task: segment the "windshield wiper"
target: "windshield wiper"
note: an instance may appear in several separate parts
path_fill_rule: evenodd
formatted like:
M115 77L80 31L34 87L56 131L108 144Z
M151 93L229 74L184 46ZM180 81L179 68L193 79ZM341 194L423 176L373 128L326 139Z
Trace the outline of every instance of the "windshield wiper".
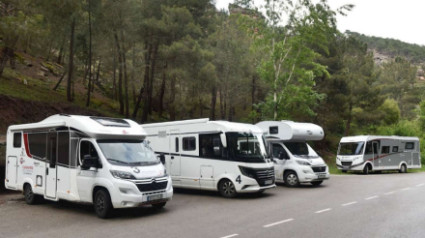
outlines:
M115 162L123 164L128 164L130 163L120 160L119 160L107 158L108 161Z

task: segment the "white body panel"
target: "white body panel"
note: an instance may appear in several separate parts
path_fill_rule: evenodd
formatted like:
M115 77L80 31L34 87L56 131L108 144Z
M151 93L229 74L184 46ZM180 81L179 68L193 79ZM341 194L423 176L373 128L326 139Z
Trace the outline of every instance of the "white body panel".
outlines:
M371 169L376 171L391 170L399 170L404 164L408 169L415 168L421 168L420 147L418 137L386 136L377 136L367 135L365 136L356 136L344 137L341 139L336 160L336 164L338 169L346 171L363 171L366 166L370 166ZM348 148L349 145L353 146L350 153L344 148Z
M147 139L150 143L150 145L156 153L165 155L167 171L170 171L174 187L209 190L218 190L218 184L223 179L230 179L235 186L237 193L257 192L269 188L275 187L274 180L274 176L270 176L270 180L260 185L255 178L249 177L242 174L239 166L246 167L257 171L266 170L273 174L273 164L265 160L261 162L253 162L234 161L226 159L203 156L200 147L204 148L200 143L200 137L208 135L214 135L216 144L213 148L217 150L227 147L226 133L235 132L246 133L261 136L261 130L257 127L249 124L235 123L223 121L209 121L209 119L198 119L194 120L148 124L141 125L147 131ZM184 141L193 138L195 147L188 150L184 150ZM263 141L260 141L261 146L264 146Z
M273 158L275 171L276 181L284 182L284 174L289 171L294 171L297 175L300 183L309 183L329 179L329 169L324 160L308 145L307 141L312 141L324 139L324 133L322 127L311 123L304 123L288 121L265 121L255 124L261 128L265 136L269 146L269 151ZM290 151L290 150L285 143L298 143L308 148L308 155L304 156L298 156ZM277 151L284 150L287 156L285 159L279 158Z
M87 116L54 115L38 123L13 126L8 127L7 138L7 163L5 185L7 189L23 191L25 185L29 183L35 195L41 195L46 199L55 201L62 200L84 203L92 203L95 190L101 188L106 189L110 196L113 208L136 207L142 205L167 201L172 198L173 192L171 178L165 174L164 166L160 163L147 166L119 166L110 164L98 144L98 140L133 140L142 141L145 137L146 133L138 124L130 120L117 119L120 123L106 126ZM98 156L98 160L101 166L96 168L82 169L81 164L83 155L81 151L81 143L90 143L92 149ZM46 135L46 150L37 152L34 148L43 148L35 146L35 140L30 138L35 134ZM116 178L111 174L110 170L123 171L132 175L137 179L126 179ZM70 157L64 161L60 145L61 141L58 137L62 135L64 146L70 148L64 155ZM152 180L165 185L159 189L151 189ZM50 142L50 138L57 143L56 147ZM125 126L117 125L124 122ZM149 200L154 197L159 200ZM138 187L144 187L143 191ZM14 136L21 136L15 139Z

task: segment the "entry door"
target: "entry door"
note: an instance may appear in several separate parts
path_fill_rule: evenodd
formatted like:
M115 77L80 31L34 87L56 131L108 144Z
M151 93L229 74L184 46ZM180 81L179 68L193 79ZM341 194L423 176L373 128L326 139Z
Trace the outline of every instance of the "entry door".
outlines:
M373 161L374 167L378 167L380 166L379 161L380 163L379 154L379 146L378 142L374 141L373 143L372 141L373 156L374 160Z
M45 196L51 198L56 198L57 180L57 170L56 166L57 158L57 133L55 132L50 132L48 135L48 143L47 158L49 161L49 166L46 167L46 174L45 178L46 178Z
M18 170L18 161L17 157L13 156L9 156L7 160L7 173L6 178L8 181L8 186L17 188L16 187Z
M182 149L181 142L180 134L179 130L170 130L170 144L169 142L170 148L170 171L172 176L180 176L181 174L181 147Z

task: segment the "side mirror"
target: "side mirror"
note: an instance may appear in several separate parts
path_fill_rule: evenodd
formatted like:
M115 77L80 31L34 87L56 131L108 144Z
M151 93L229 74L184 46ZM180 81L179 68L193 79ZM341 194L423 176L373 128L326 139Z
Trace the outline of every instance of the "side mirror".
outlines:
M165 165L165 155L161 153L162 154L158 155L158 157L161 163Z
M85 155L84 154L82 163L81 167L83 170L87 170L91 168L92 167L93 167L97 168L98 166L98 158L94 158L89 155Z

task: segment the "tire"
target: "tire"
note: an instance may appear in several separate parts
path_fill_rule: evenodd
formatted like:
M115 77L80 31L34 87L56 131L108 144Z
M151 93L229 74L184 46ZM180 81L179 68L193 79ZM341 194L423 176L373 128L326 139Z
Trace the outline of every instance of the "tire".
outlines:
M237 193L234 185L230 180L226 179L220 181L218 189L220 193L223 197L229 198L233 198L236 197Z
M286 186L291 187L295 187L299 186L299 181L298 177L296 173L292 171L291 171L284 173L284 181Z
M158 203L152 204L152 208L153 207L157 209L162 209L166 204L166 202L160 202L162 203Z
M366 164L363 170L363 174L366 175L368 175L371 171L371 170L370 166L371 168L370 164Z
M318 186L322 184L324 182L322 181L314 181L310 183L314 186Z
M32 188L30 184L26 184L24 187L24 194L25 202L30 205L32 205L37 204L38 200L38 195L34 194Z
M107 218L109 217L111 213L113 208L112 206L111 199L109 194L106 190L102 189L98 190L97 190L94 197L94 203L93 201L94 208L96 213L99 218Z
M402 164L399 171L401 173L407 173L407 168L405 164Z

